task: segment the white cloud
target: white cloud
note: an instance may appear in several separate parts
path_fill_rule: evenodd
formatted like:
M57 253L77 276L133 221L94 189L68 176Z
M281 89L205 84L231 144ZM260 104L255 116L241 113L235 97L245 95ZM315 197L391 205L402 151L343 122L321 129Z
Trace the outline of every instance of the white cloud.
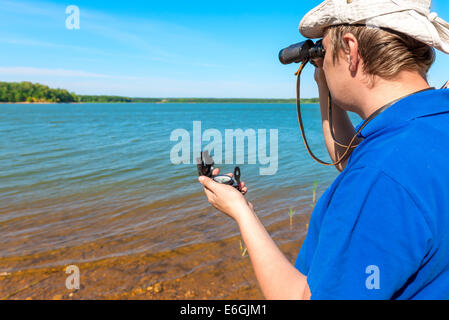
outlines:
M99 95L115 95L135 97L200 97L261 98L291 98L294 91L294 81L277 82L263 81L254 82L242 80L233 81L225 80L216 80L212 78L200 80L176 79L154 76L141 77L129 75L112 75L92 73L77 70L33 68L20 66L16 67L0 67L0 77L2 81L27 81L36 82L47 85L53 88L63 88L78 94ZM304 84L307 89L312 90L308 85Z
M76 70L54 69L50 69L27 67L0 67L0 75L7 75L29 77L41 76L44 77L48 76L63 77L70 77L93 78L107 78L111 76L102 74L92 73Z

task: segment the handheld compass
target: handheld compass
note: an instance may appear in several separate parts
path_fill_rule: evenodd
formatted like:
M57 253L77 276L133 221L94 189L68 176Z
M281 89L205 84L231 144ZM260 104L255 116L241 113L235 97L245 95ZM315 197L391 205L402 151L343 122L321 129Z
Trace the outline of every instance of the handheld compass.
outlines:
M200 158L197 158L197 164L198 172L199 176L205 176L213 179L215 182L232 186L238 189L239 188L241 172L239 167L235 167L234 172L234 176L232 177L225 175L213 175L212 173L214 169L214 161L210 155L208 151L205 151L200 153Z

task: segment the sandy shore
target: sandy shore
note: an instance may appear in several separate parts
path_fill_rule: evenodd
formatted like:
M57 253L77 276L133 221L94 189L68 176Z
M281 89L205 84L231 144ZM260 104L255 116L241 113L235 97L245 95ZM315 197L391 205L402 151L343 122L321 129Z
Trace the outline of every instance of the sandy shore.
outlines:
M248 255L241 256L240 237L234 237L221 241L187 246L170 251L153 254L141 254L107 258L97 261L78 263L81 286L79 290L70 290L65 287L66 276L65 266L30 269L0 274L0 299L197 299L264 299L258 285ZM293 227L286 220L270 227L268 232L278 234L274 238L288 259L294 263L305 233L309 215L295 216ZM58 250L44 254L1 259L0 270L5 270L7 266L14 266L17 271L18 266L55 259L62 253ZM303 236L300 242L290 240L299 233Z

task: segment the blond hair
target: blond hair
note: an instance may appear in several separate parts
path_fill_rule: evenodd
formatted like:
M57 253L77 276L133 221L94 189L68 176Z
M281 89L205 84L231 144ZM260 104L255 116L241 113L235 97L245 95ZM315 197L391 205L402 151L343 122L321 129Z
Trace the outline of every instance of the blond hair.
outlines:
M427 74L435 59L435 50L429 46L406 35L390 30L358 25L341 25L329 27L327 30L332 46L334 63L338 61L340 49L347 53L349 49L344 41L344 35L350 33L354 35L358 42L358 46L359 54L363 60L363 64L364 72L370 75L392 80L398 73L405 70L418 72L424 79L427 79Z

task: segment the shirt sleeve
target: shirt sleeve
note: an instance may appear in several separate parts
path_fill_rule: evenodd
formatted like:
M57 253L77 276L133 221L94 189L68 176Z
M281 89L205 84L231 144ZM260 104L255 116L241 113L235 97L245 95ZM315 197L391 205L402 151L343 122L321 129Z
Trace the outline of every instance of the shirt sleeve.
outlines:
M312 253L311 247L303 249L310 257L307 266L307 280L312 294L311 299L390 299L395 297L419 269L426 255L429 251L432 235L423 215L417 207L413 199L404 187L381 171L376 169L362 168L347 173L330 197L318 231Z

